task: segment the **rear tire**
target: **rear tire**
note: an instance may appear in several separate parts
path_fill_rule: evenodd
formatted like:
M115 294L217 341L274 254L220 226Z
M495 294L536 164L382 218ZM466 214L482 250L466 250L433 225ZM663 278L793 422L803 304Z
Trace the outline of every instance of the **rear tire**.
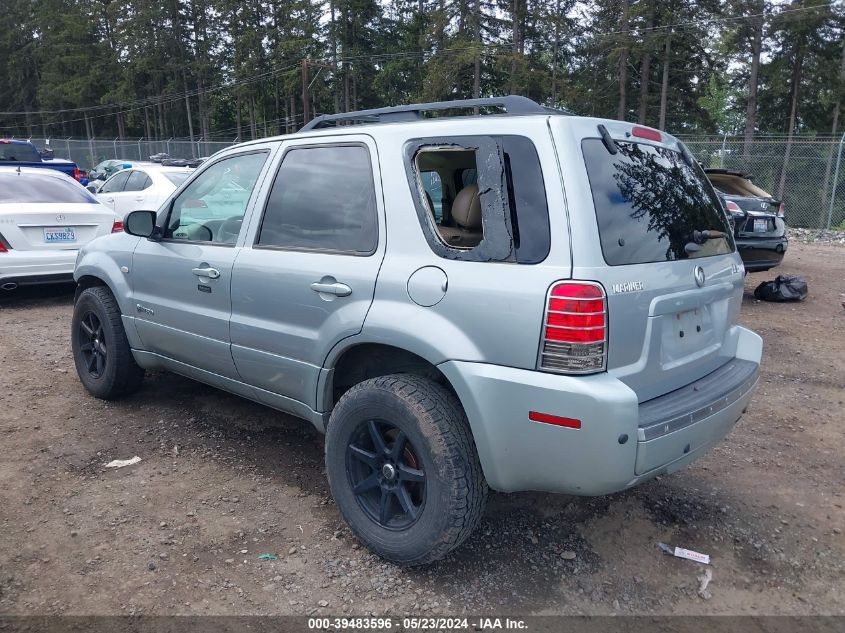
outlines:
M134 360L122 323L120 309L110 290L102 285L85 289L79 295L74 306L71 337L73 357L80 380L87 390L95 397L108 400L119 398L131 394L139 388L145 372Z
M397 374L370 379L356 385L343 395L331 414L326 437L326 469L333 496L343 517L357 536L371 551L399 565L421 565L440 559L461 544L475 528L483 514L488 490L464 411L455 396L430 379L408 374Z

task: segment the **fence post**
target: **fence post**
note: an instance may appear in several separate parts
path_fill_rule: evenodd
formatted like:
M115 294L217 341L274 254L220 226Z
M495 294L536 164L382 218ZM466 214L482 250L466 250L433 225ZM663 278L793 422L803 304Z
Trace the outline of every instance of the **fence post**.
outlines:
M114 138L113 141L114 154L114 158L116 159L118 155L116 144L117 138Z
M70 147L70 138L69 136L66 140L67 154L67 158L68 160L72 160L71 156Z
M141 137L138 141L138 147L139 157L139 161L143 161L141 146L141 142L144 138L145 137Z
M724 135L722 144L720 152L720 168L724 168L724 156L726 149L726 142L728 134L726 132Z
M832 185L830 199L827 222L826 228L829 230L831 227L831 223L836 191L842 155L843 145L845 142L845 134L844 132L841 138L839 144Z
M172 140L172 136L171 138L167 139L166 144L166 152L169 156L170 154L170 140Z

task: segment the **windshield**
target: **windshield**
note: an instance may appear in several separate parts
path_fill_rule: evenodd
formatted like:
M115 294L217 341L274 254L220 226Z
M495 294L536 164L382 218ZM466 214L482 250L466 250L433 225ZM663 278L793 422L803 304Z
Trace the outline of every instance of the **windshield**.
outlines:
M83 187L63 177L50 176L37 174L12 172L0 174L0 203L90 203L97 204L97 200Z
M643 143L617 142L618 152L613 156L600 139L584 139L582 147L593 197L604 259L611 266L675 260L724 254L734 251L730 227L719 200L700 168L689 166L678 151Z
M41 158L39 154L32 145L25 143L5 143L0 143L0 161L33 162L41 162Z
M191 174L191 172L168 172L164 174L177 188L183 183L184 183Z

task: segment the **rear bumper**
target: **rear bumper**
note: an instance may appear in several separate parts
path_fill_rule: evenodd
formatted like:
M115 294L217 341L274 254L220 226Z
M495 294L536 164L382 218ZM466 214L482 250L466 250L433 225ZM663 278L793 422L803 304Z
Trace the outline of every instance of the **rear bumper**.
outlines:
M586 376L564 376L478 363L451 361L438 366L455 388L467 413L488 485L502 492L537 490L583 495L603 495L625 489L658 475L677 471L705 453L731 430L753 395L762 349L761 337L746 329L735 326L736 356L746 373L719 389L719 377L705 377L686 387L641 405L634 391L609 373ZM581 428L573 429L532 422L528 418L529 410L581 420ZM661 420L652 414L663 409L672 423L662 434L653 424ZM707 392L684 411L684 390ZM733 361L729 359L716 373L725 370ZM644 425L650 425L651 432L640 432Z
M735 238L737 249L743 261L745 268L748 272L753 272L765 270L778 266L781 262L788 247L788 238L784 235L777 237L739 237Z
M0 254L0 285L14 283L21 285L66 282L73 281L73 274L78 250L44 251L19 251L13 250Z

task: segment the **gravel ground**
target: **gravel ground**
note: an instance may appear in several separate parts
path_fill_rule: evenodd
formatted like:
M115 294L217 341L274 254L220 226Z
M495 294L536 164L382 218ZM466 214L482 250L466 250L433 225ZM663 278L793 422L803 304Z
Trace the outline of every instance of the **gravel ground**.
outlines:
M742 320L765 338L762 381L748 412L724 443L689 468L627 492L597 499L532 493L493 495L481 527L462 548L441 562L419 569L400 569L369 554L346 529L328 493L323 465L321 436L297 420L174 375L149 374L141 393L116 404L90 398L76 379L67 339L73 292L64 287L27 290L0 296L0 446L0 614L457 614L490 612L526 614L845 614L845 474L843 470L845 377L845 248L837 244L793 244L779 270L748 277ZM801 274L809 281L810 297L799 305L755 302L752 288L778 273ZM710 568L660 553L658 540L711 554ZM138 456L142 462L122 469L104 469L106 462ZM701 590L704 569L712 571L712 580Z

